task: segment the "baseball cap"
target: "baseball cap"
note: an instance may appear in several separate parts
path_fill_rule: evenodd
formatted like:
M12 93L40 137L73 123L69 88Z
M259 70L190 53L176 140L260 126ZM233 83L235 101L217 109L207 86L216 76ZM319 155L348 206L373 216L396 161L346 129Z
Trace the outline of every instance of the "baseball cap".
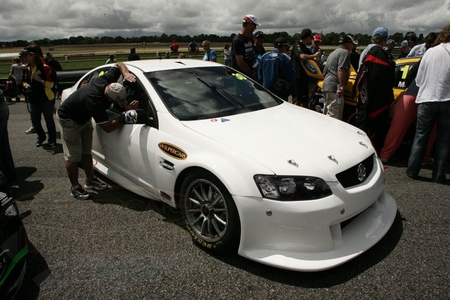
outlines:
M319 34L315 34L313 37L313 41L316 42L322 42L322 36Z
M109 85L106 93L108 97L115 101L122 101L127 100L127 94L125 89L124 86L118 83L111 83Z
M377 27L373 32L372 37L375 38L387 38L388 36L388 30L386 28L382 27Z
M390 44L394 44L395 46L396 42L392 39L389 39L387 42L388 46Z
M39 49L35 46L28 46L24 48L21 52L23 54L39 54Z
M408 45L408 41L407 40L403 40L401 43L401 47L407 47Z
M353 39L350 36L346 35L345 36L341 36L339 40L339 44L340 44L351 43L349 42L353 43Z
M254 33L254 37L257 38L264 38L264 33L262 31L258 31Z
M279 37L275 40L274 45L275 46L288 46L288 42L287 42L286 38L282 37Z
M243 22L249 23L253 23L258 26L261 26L261 24L257 22L257 18L253 15L249 14L250 15L246 15L243 19Z

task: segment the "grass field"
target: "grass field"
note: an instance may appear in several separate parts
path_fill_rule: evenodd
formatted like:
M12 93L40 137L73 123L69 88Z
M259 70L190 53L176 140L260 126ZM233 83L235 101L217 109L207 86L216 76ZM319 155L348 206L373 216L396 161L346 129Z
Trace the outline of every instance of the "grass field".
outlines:
M171 50L169 48L171 43L164 44L160 43L147 44L144 48L142 44L106 44L88 45L62 46L42 47L44 55L48 52L52 53L55 59L59 61L64 70L69 70L90 69L105 63L110 54L115 54L117 61L126 61L131 47L135 47L141 59L157 59L158 52L164 58L164 53ZM0 57L0 78L7 78L12 62L12 56L7 57ZM224 61L222 49L223 44L212 44L212 48L218 53L218 62L223 63ZM13 53L17 53L23 48L0 48L0 54ZM187 53L187 44L180 43L180 48L179 53ZM203 59L204 52L201 51L194 59Z

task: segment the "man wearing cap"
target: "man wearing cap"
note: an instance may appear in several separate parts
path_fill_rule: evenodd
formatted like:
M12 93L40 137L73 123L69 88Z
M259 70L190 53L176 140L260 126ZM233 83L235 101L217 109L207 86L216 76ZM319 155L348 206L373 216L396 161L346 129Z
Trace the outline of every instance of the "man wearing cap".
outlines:
M302 61L313 60L321 57L322 53L321 52L317 52L313 55L306 45L312 41L312 30L308 29L303 29L300 35L300 42L293 44L292 55L291 55L296 73L296 77L298 94L298 101L294 104L305 107L308 107L309 103L309 89L308 84L309 78L306 72L301 63Z
M257 75L257 71L253 69L254 50L254 45L251 36L255 30L257 26L261 24L257 22L257 18L253 15L246 15L243 19L242 28L241 32L234 37L232 44L232 67L241 72L247 75L256 79Z
M383 27L377 27L372 34L372 43L366 48L361 56L362 62L359 68L356 82L359 91L357 105L357 127L365 131L371 138L372 143L376 150L380 151L389 127L389 108L394 99L392 86L393 88L395 73L395 63L383 48L387 44L388 30Z
M394 59L392 54L392 50L394 49L396 44L395 40L391 39L388 39L386 45L385 50L389 53L390 57L393 60Z
M341 120L342 118L344 106L344 90L348 81L350 73L350 53L353 47L353 40L350 36L346 35L339 38L339 47L328 56L327 62L324 68L324 80L323 84L324 100L324 114L337 119Z
M262 31L258 31L254 33L254 49L255 55L259 55L261 56L265 54L266 52L266 51L263 45L264 41L264 34Z
M410 50L408 43L408 41L407 40L403 40L401 43L400 53L398 57L398 58L402 58L407 57L408 54Z
M139 105L136 100L127 105L127 94L123 85L116 82L122 74L124 81L131 82L136 82L135 76L131 74L125 64L119 62L103 75L96 78L77 90L66 99L59 107L57 111L57 117L61 131L61 137L68 175L71 183L71 192L72 196L78 199L88 199L90 195L84 189L89 189L102 190L108 187L105 183L99 181L93 174L92 155L91 153L92 149L93 128L91 120L92 117L98 126L108 133L119 128L127 119L127 113L133 113L138 114L143 119L142 110L137 109ZM117 103L121 107L131 111L122 114L119 118L110 121L106 111L113 103ZM83 188L79 183L78 178L78 165L81 164L86 174L86 183Z
M274 45L275 49L274 50L263 55L260 64L258 71L258 81L261 82L264 87L274 92L278 96L286 101L288 100L288 96L292 95L294 101L298 100L297 99L296 76L293 64L290 58L287 54L289 47L287 40L282 37L280 37L275 40ZM275 83L278 78L287 81L290 85L290 89L283 90L275 90L274 87Z

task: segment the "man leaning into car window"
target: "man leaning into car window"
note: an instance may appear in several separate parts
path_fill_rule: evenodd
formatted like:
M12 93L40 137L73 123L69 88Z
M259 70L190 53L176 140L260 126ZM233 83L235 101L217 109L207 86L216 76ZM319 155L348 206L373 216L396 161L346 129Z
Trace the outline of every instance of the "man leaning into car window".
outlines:
M145 111L138 109L139 105L138 101L134 100L127 104L127 94L123 85L116 83L122 74L124 82L136 82L136 77L131 74L125 64L119 62L105 74L96 78L77 90L66 99L60 106L57 111L57 118L59 122L61 133L61 137L68 175L71 183L71 195L77 199L88 199L91 195L84 189L102 190L107 189L108 185L97 179L93 173L92 152L93 127L91 118L107 133L111 132L119 128L122 124L129 123L138 123L139 119L146 117ZM117 119L109 120L107 112L112 103L116 103L125 110ZM80 163L86 175L86 182L83 188L79 183L78 178L78 170Z

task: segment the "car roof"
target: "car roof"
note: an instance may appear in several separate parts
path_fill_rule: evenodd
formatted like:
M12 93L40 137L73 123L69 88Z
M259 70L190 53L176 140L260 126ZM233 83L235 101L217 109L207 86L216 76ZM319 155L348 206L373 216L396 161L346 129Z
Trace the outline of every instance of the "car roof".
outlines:
M399 65L404 64L415 63L419 61L422 57L405 57L407 58L402 58L395 60L396 64Z
M212 62L194 59L152 59L150 60L140 60L123 62L129 67L132 66L141 70L144 72L168 70L180 69L198 67L204 67L225 66L222 64Z

